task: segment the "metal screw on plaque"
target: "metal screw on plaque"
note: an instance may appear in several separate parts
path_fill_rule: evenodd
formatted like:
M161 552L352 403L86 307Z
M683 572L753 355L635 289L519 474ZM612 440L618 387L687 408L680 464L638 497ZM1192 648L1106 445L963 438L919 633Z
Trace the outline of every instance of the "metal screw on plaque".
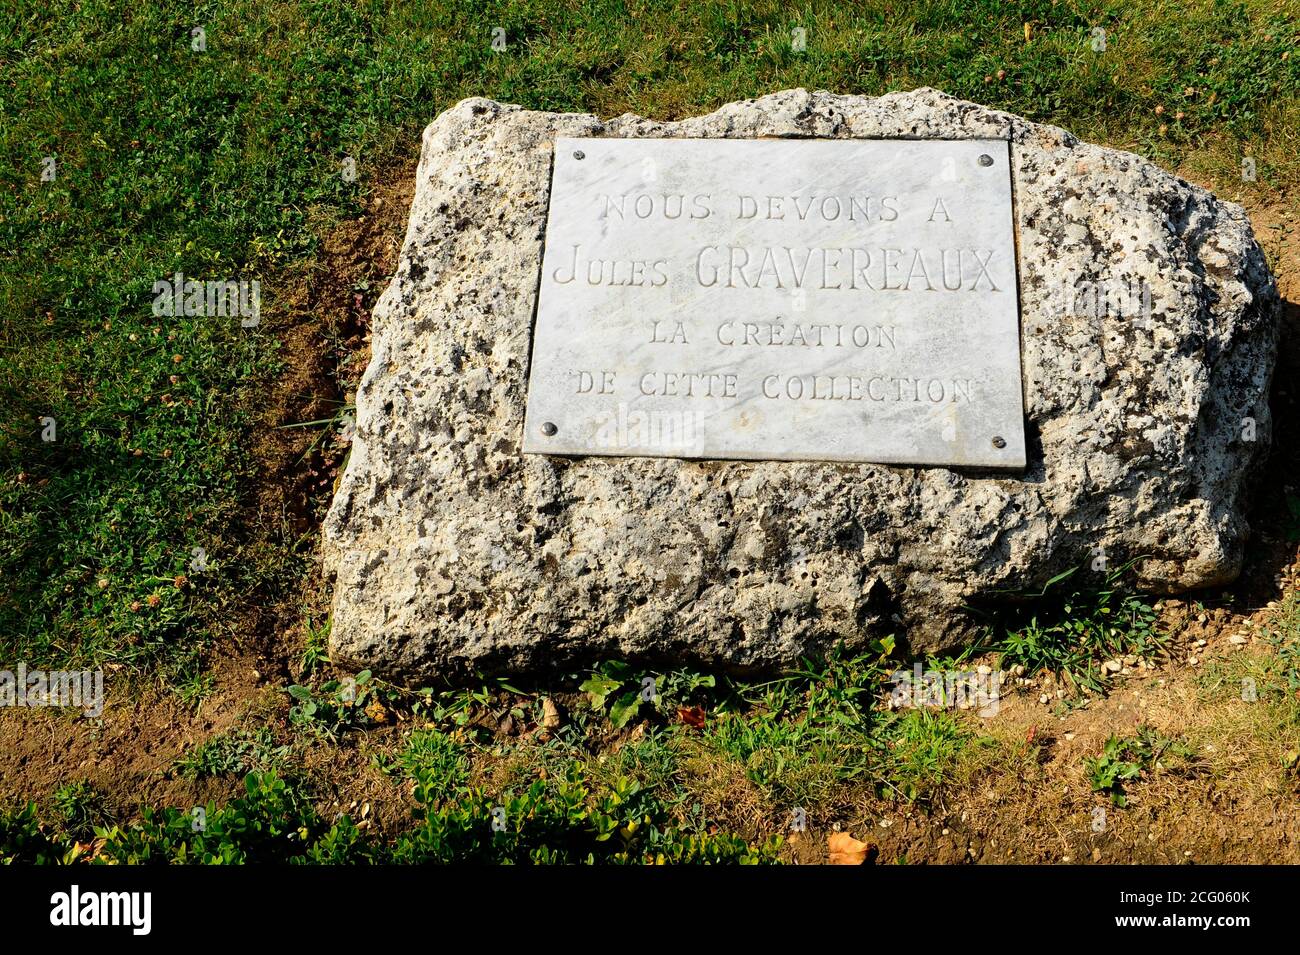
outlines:
M979 166L991 166L993 163L993 158L987 154L981 154L978 159Z
M1006 447L1007 442L1003 437L999 436L992 437L992 446L998 449L1002 449Z
M581 160L585 158L585 154L582 150L578 150L573 153L574 160Z
M542 434L549 437L555 435L558 430L557 426L551 422L544 422L541 427Z

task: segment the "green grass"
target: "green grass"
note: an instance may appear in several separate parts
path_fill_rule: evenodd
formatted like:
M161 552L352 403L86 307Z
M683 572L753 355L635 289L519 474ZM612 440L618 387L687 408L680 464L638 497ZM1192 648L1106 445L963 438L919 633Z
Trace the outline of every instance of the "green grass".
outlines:
M1258 193L1296 183L1300 56L1281 57L1296 46L1296 25L1273 3L1027 3L1015 8L979 1L869 5L551 2L413 4L240 2L139 4L127 15L102 2L10 5L0 15L0 182L0 238L9 254L0 259L0 398L10 413L0 434L0 628L9 654L46 664L114 662L137 668L175 659L177 648L226 635L242 595L276 599L299 585L310 541L244 520L257 476L248 451L264 382L278 371L276 329L287 313L285 284L316 255L329 224L356 213L370 176L393 155L408 155L421 125L463 96L487 95L538 108L677 116L797 84L868 95L926 84L1139 150L1172 165L1194 150L1217 150L1225 176L1248 153L1260 162ZM219 318L155 319L150 310L152 282L177 271L196 278L257 278L263 283L264 322L252 330ZM204 547L212 567L199 575L188 571L194 547ZM206 29L207 52L191 51L190 28ZM57 158L57 179L39 182L44 156ZM55 418L58 440L42 442L39 421ZM807 30L807 51L789 49L794 26ZM345 156L359 161L357 182L341 175ZM506 51L490 49L494 26L506 30ZM1108 30L1104 53L1089 45L1097 26Z
M1100 666L1106 661L1129 656L1148 658L1162 651L1168 640L1156 627L1157 614L1149 600L1123 588L1131 563L1088 581L1086 577L1076 578L1079 567L1055 577L1032 601L1003 615L1004 635L991 641L1005 669L1020 666L1028 676L1045 670L1059 675L1072 688L1104 693L1104 675Z

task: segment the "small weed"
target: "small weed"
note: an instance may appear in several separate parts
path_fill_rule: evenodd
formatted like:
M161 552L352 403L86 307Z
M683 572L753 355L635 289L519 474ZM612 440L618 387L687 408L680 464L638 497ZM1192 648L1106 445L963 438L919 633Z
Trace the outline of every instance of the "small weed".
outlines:
M332 622L327 618L318 626L314 625L309 614L304 621L305 639L303 651L299 664L299 679L309 679L324 664L328 664L328 638Z
M290 721L297 726L325 738L333 740L348 729L381 724L388 718L380 697L380 690L372 679L370 670L363 670L354 677L326 681L316 693L304 685L291 685L286 691L297 703L290 709Z
M1163 759L1171 757L1186 761L1194 759L1194 753L1185 743L1171 739L1144 725L1139 728L1133 737L1109 737L1099 757L1085 759L1085 769L1094 792L1108 792L1114 805L1124 807L1127 801L1123 787L1126 782L1139 778L1142 772L1151 768Z
M40 821L35 803L28 802L13 809L0 809L0 865L23 864L52 865L73 862L79 858L81 851L74 841L65 836L54 833Z
M432 798L444 798L464 787L469 777L470 762L460 747L452 738L436 729L426 728L411 733L404 748L395 759L396 768L425 787L425 792Z
M975 739L975 734L960 722L952 711L913 708L889 715L879 733L888 759L887 776L891 789L908 800L914 800L927 790L943 782L953 770L964 748Z
M424 688L416 691L412 711L415 716L425 716L437 723L449 722L457 726L465 726L472 720L477 709L496 711L503 696L525 696L524 692L516 687L504 677L487 677L479 673L477 687L469 689L460 688L440 691L432 688ZM512 701L507 709L518 708L517 702Z
M62 832L68 837L77 841L87 841L93 836L95 828L106 825L111 821L105 806L104 795L86 781L77 781L63 786L56 790L51 797L52 814Z
M587 695L592 708L601 711L608 711L609 720L615 728L622 728L638 715L643 703L657 705L655 678L651 676L637 676L630 665L621 661L607 661L599 666L579 687Z
M277 770L290 752L287 746L275 746L271 730L266 726L253 731L239 730L228 734L213 736L173 762L172 770L184 778L194 779Z

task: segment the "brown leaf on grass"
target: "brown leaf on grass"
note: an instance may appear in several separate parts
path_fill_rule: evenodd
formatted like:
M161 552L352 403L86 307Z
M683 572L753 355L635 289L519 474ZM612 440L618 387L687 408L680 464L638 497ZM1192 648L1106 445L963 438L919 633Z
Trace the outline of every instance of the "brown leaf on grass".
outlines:
M845 832L834 832L829 835L828 841L829 855L829 864L836 865L860 865L865 862L869 854L874 854L875 846L858 840Z
M706 720L706 714L704 709L698 705L691 707L678 707L678 718L679 722L691 727L699 729L704 727Z

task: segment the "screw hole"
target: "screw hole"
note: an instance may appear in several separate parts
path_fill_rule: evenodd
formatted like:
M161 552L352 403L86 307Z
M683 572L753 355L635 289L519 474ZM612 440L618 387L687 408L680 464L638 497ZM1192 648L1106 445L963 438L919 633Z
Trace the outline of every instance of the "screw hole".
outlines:
M992 444L995 448L1000 449L1005 448L1007 443L1005 439L999 435L992 438Z
M991 166L993 163L993 158L987 154L983 154L979 156L978 162L982 166Z
M582 150L578 150L573 153L574 159L581 160L585 158L585 154Z
M542 434L549 437L555 435L558 430L557 426L553 423L548 421L542 424L541 428Z

